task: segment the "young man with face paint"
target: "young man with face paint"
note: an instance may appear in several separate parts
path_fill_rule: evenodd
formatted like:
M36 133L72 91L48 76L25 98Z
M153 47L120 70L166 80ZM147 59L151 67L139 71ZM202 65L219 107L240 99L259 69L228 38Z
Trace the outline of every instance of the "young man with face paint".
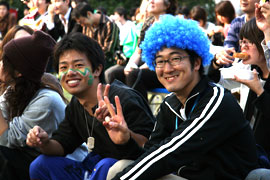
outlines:
M121 138L123 146L132 147L135 153L141 150L141 156L135 161L114 177L113 180L119 179L124 180L138 179L143 180L163 178L166 174L171 174L168 179L178 178L210 180L217 179L245 179L249 171L256 168L257 164L256 152L254 138L248 123L244 117L241 109L237 102L230 92L222 87L211 82L203 74L203 66L208 65L213 56L209 52L210 43L208 38L195 21L183 19L169 15L162 15L159 21L154 23L146 33L145 38L141 45L143 59L151 69L155 71L159 80L168 91L172 92L165 99L160 108L154 130L151 134L151 139L145 144L144 149L137 146L132 140L125 136L124 130L122 136L115 137L111 140L118 144ZM111 117L110 121L125 124L125 119L122 115L121 110L121 105L116 103L117 111L116 115ZM110 105L109 100L105 98L106 104ZM109 123L107 123L108 128L113 128Z
M125 112L126 124L129 128L125 130L126 135L131 137L140 147L146 142L153 128L154 117L147 103L137 92L118 81L113 82L111 85L102 85L104 82L104 56L101 48L96 41L80 33L76 33L65 37L56 45L55 52L55 60L58 71L61 84L73 97L66 109L66 115L64 121L59 126L58 130L55 131L50 139L45 131L39 127L35 127L29 131L27 139L27 144L32 147L39 147L41 151L44 155L39 156L30 166L30 175L31 179L102 179L106 179L107 169L119 159L128 158L134 159L137 157L133 154L129 155L125 152L132 150L113 143L110 138L117 135L110 129L106 129L103 125L106 116L110 115L103 99L103 95L109 97L111 102L114 104L114 97L117 96L121 97L122 101L123 112ZM82 162L78 162L62 157L84 142L88 142L90 151L89 155Z

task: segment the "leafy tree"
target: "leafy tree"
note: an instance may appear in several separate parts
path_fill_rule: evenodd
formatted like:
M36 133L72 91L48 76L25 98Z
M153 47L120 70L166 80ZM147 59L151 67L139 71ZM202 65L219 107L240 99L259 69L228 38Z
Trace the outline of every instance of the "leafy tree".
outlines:
M109 15L113 14L115 8L119 6L123 6L124 7L129 11L130 11L135 8L140 6L141 0L88 0L88 1L93 8L103 7L107 10L107 14ZM178 0L178 6L184 6L184 5L191 9L194 5L199 5L205 8L208 13L208 20L214 22L215 20L214 10L215 4L214 0ZM17 9L19 14L20 19L23 15L23 7L24 7L23 3L19 0L1 0L9 3L11 7Z

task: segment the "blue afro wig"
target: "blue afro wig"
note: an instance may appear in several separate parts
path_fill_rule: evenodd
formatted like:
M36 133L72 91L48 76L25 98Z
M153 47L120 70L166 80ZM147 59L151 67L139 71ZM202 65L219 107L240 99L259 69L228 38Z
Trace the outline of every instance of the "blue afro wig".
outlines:
M142 49L142 59L148 66L152 70L154 70L153 62L155 58L156 53L164 47L171 48L169 47L174 47L185 50L189 50L193 51L202 58L202 62L203 66L207 65L212 61L213 55L209 52L210 48L210 42L206 34L202 30L199 26L197 22L192 20L188 20L170 15L161 15L159 21L154 23L146 32L144 40L139 47Z

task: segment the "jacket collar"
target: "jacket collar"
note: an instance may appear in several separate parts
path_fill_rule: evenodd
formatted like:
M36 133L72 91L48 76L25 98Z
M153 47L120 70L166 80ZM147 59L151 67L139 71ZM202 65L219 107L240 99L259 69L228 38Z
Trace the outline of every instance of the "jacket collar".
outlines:
M196 98L202 98L197 96L202 96L202 95L209 86L209 81L207 77L203 75L198 83L192 90L189 96L188 97L186 102L184 106L185 110L186 113L191 111L192 107L194 104L196 100ZM179 118L183 119L180 114L180 110L183 105L182 104L179 100L174 93L172 93L168 95L169 96L165 99L165 103L169 108L170 110L176 114Z

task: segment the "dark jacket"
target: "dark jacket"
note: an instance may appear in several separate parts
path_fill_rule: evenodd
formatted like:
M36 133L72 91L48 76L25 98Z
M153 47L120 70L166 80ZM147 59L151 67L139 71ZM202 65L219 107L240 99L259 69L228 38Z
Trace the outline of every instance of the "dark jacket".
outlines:
M189 179L200 180L205 179L209 180L216 179L214 180L244 179L249 172L257 167L256 149L253 135L248 123L244 117L240 107L229 91L215 84L211 83L204 77L192 91L186 102L184 112L181 116L179 112L182 105L176 96L172 94L165 98L160 110L154 130L149 141L145 146L149 150L143 151L141 148L141 153L146 152L122 172L117 175L114 179L129 179L133 178L143 180L155 179L171 173L175 172L180 176ZM133 146L134 151L137 148L131 139L126 145Z
M253 132L255 137L256 143L260 145L267 152L269 157L270 157L270 133L269 129L270 125L270 110L269 106L270 100L270 75L265 81L264 87L264 92L259 96L255 95L257 94L251 90L249 90L249 94L248 95L247 100L244 111L245 118L249 121L253 118L255 118L255 122L253 126ZM217 82L220 80L220 71L216 69L213 68L212 63L209 68L208 76L214 81ZM259 74L259 78L262 79L262 72L258 66L253 65L252 64L251 69L256 69Z
M105 128L102 123L89 114L74 96L66 109L66 113L65 118L59 126L58 130L55 131L52 138L58 141L63 147L66 155L67 154L71 153L84 142L87 142L87 138L91 136L95 138L95 145L93 151L94 152L102 157L108 157L118 159L128 158L129 159L135 159L136 157L132 155L125 156L124 152L118 150L117 146L111 140ZM154 118L150 109L146 101L137 92L118 81L114 81L111 85L109 93L109 98L111 103L115 105L114 99L116 95L121 99L121 103L124 115L129 129L136 133L140 134L148 138L153 128L154 122ZM93 108L93 114L96 108L97 107ZM132 151L131 147L127 150Z
M256 142L258 144L267 152L270 158L270 108L269 103L270 105L270 76L264 81L266 81L263 88L264 88L264 92L259 96L255 95L257 94L251 90L249 92L247 101L244 112L246 118L250 121L251 121L253 115L255 119L255 122L253 126L253 130ZM257 68L259 67L254 67L257 71L261 76L260 69Z
M61 36L61 38L65 35L66 35L64 28L64 26L61 21L59 17L59 15L55 15L54 18L54 25L55 25L53 29L49 30L48 29L48 33L57 41ZM71 11L68 22L68 30L67 34L71 33L72 32L82 32L82 27L78 24L77 24L76 20L72 18L72 13L73 9L71 9Z

